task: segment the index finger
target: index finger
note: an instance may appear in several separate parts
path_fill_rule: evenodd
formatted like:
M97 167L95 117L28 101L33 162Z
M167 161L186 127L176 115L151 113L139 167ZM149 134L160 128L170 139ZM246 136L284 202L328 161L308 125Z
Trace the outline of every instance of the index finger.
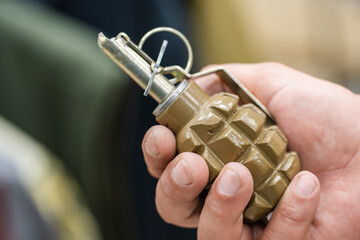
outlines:
M295 83L307 78L314 78L303 73L297 71L279 63L259 63L255 64L227 64L221 65L231 73L253 93L267 108L269 108L269 104L276 94L290 84ZM216 74L211 74L197 79L194 81L210 95L220 91L230 90L227 87ZM207 69L215 66L214 65L204 68Z

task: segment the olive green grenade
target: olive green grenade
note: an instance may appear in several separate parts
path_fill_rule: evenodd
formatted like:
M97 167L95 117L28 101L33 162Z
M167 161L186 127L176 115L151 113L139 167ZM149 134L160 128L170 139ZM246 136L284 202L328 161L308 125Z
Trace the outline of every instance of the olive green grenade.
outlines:
M277 204L292 178L300 171L300 162L296 152L286 152L287 144L287 139L281 131L275 124L265 107L242 84L237 81L224 69L219 67L195 74L188 74L192 61L192 52L189 44L182 34L172 28L156 28L144 36L139 45L134 44L125 33L120 33L116 38L108 39L101 33L99 34L98 43L103 52L122 68L125 72L160 104L153 112L158 122L173 131L176 136L178 153L185 152L193 152L202 156L206 161L209 168L208 189L225 164L232 162L240 162L250 170L254 181L254 189L251 199L244 212L244 219L249 222L257 221L267 216ZM173 66L164 68L159 65L163 52L163 47L156 63L146 54L141 50L141 46L149 35L161 31L169 31L177 35L184 40L189 52L189 61L185 70L177 66ZM194 82L185 80L206 75L215 72L235 94L221 92L210 97ZM163 75L172 74L176 78L170 80ZM239 97L241 102L246 104L238 106ZM176 87L175 82L180 82Z

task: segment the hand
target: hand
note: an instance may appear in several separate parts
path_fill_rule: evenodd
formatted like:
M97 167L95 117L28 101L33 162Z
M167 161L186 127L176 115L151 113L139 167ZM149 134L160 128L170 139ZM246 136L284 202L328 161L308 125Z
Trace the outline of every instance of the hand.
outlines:
M359 203L360 195L360 97L348 90L335 84L320 80L276 63L250 64L249 65L233 64L224 66L253 92L268 109L276 119L277 123L289 140L289 148L298 152L303 169L313 172L303 171L296 175L283 196L267 226L251 225L243 224L242 213L251 196L252 188L252 179L248 170L239 163L231 163L226 165L214 183L205 201L201 202L200 194L207 182L208 172L205 161L198 155L191 153L182 153L175 157L175 137L167 128L160 126L152 127L144 137L143 145L144 157L151 175L159 178L156 193L156 204L159 213L165 221L182 227L198 227L198 239L205 239L359 239L360 207ZM216 76L208 76L197 80L198 84L210 94L227 89Z

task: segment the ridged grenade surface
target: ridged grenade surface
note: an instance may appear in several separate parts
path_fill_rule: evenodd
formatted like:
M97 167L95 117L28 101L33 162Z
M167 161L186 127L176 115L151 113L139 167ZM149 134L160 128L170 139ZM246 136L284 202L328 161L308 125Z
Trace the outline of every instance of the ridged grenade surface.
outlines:
M249 169L253 177L254 183L254 190L250 201L244 212L244 219L249 222L256 221L266 216L275 207L288 185L290 181L300 170L300 163L297 153L293 152L286 152L287 144L287 139L277 126L273 126L265 127L266 115L258 108L252 104L238 105L238 96L233 94L225 93L221 93L211 96L205 101L204 105L176 134L178 152L194 152L202 156L207 162L210 172L208 188L210 186L225 164L229 162L240 162Z

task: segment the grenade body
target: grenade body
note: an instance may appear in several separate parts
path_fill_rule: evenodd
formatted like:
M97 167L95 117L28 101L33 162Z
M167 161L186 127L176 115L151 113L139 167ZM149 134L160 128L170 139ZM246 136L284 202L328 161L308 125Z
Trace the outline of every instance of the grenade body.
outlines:
M178 153L185 152L193 152L202 156L206 161L209 168L209 181L207 187L209 188L225 164L229 162L240 162L250 170L254 181L254 190L250 201L244 212L244 219L250 223L264 218L277 204L292 178L300 171L300 162L296 152L286 152L287 144L287 139L277 126L265 126L266 116L262 111L253 104L238 105L239 99L237 95L226 93L219 93L210 97L193 82L191 82L173 103L156 118L158 122L173 131L176 136Z

